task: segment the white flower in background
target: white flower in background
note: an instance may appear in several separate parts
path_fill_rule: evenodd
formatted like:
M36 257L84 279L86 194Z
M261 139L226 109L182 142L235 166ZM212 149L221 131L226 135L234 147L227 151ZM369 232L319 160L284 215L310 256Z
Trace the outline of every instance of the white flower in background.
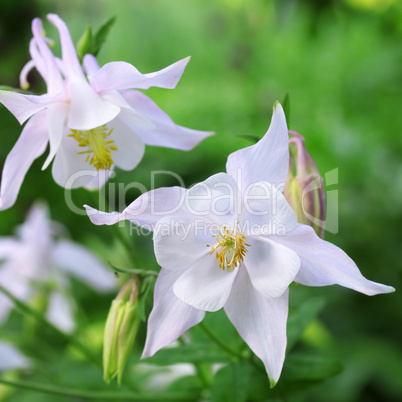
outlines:
M29 363L26 357L21 354L15 347L8 343L0 341L0 371L4 371L29 367Z
M49 142L50 151L42 169L46 168L53 160L52 172L54 180L60 185L67 188L102 186L107 178L104 174L97 179L99 172L107 171L115 166L128 171L134 169L142 158L146 144L186 150L191 149L212 133L193 130L176 125L151 99L132 88L147 89L153 86L164 88L174 88L181 77L189 58L181 60L157 72L142 75L134 66L124 62L110 62L100 68L93 56L87 55L84 59L85 75L79 61L67 27L57 15L49 14L48 19L59 30L62 52L62 59L55 58L45 39L41 19L35 19L32 24L33 38L30 43L30 52L32 59L21 71L21 87L27 88L27 73L35 67L47 84L47 93L41 96L29 95L7 91L0 91L0 102L11 111L21 124L28 120L16 144L6 159L2 176L0 195L0 210L7 209L14 204L26 173L34 160L44 153Z
M54 224L48 218L46 207L37 204L31 210L25 223L18 228L16 237L0 237L0 284L16 297L28 303L36 297L47 297L47 308L45 314L48 320L63 331L70 332L75 328L74 315L75 306L70 294L70 289L69 275L73 276L99 292L106 292L113 291L116 287L116 280L112 272L91 252L82 246L65 239L56 239L54 235ZM14 304L4 295L0 292L0 323L5 321Z
M88 216L94 224L112 224L124 219L154 230L154 249L157 260L162 268L155 286L154 306L148 321L148 331L143 357L149 357L181 336L186 330L200 322L207 311L217 311L223 307L228 317L247 344L263 362L273 385L278 381L285 357L288 308L288 288L292 281L310 286L341 285L369 295L392 292L394 288L370 281L363 277L355 264L341 249L319 238L311 227L297 223L296 216L281 192L274 187L283 188L287 178L289 164L288 131L282 106L276 103L271 125L265 136L257 144L230 154L227 163L227 173L219 173L187 190L178 187L157 189L138 198L122 213L103 213L87 207Z

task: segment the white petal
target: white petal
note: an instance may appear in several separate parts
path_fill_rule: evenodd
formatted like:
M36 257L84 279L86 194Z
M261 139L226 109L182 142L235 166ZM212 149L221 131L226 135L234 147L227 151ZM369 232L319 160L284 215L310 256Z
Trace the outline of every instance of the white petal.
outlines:
M66 72L67 77L71 79L74 78L74 80L79 79L85 79L77 54L68 29L65 23L55 14L48 14L47 19L58 29L60 38L62 52L62 56L63 62Z
M152 86L164 88L174 88L181 77L190 58L187 57L159 71L142 75L135 67L128 63L122 62L115 62L107 63L96 72L89 77L92 86L99 92L114 90L122 90L134 88L143 89L147 89Z
M67 124L69 128L80 130L89 130L103 125L109 122L117 116L120 111L120 107L104 100L84 81L71 83L69 88L71 100L70 105L70 112Z
M10 344L4 342L0 342L0 357L1 355L0 364L0 371L3 371L29 367L29 362L15 347Z
M103 292L107 292L116 288L116 279L113 274L97 256L84 247L67 240L61 240L53 246L53 263L58 267L69 273L98 291Z
M75 327L75 323L73 317L72 304L62 294L57 292L53 292L49 299L49 305L48 309L46 313L46 318L55 326L64 332L69 333L73 331Z
M236 220L238 209L238 189L237 184L231 176L225 173L219 173L210 177L206 180L191 187L186 193L184 203L185 207L189 213L193 215L194 219L200 219L221 225L228 225L232 226Z
M114 165L112 165L110 170L102 170L91 173L93 174L93 178L84 185L83 187L90 191L98 189L101 189L109 179L110 178L114 177Z
M214 254L203 257L197 261L178 278L174 285L173 289L176 296L184 302L195 308L206 311L216 311L223 307L228 298L234 281L238 272L236 268L232 271L224 270L219 268L219 264Z
M112 225L123 220L128 220L137 225L153 231L156 223L164 216L175 216L182 212L182 207L186 190L183 187L159 188L145 193L132 202L122 213L114 212L108 213L97 210L88 206L85 206L88 215L92 223L96 225Z
M47 107L54 100L46 95L39 96L25 95L9 91L0 90L0 101L16 118L22 125L27 119L41 111Z
M93 75L96 72L100 69L100 67L97 61L95 56L91 54L86 54L83 59L83 66L86 73L89 76Z
M195 309L177 298L173 292L173 284L182 273L182 271L169 271L162 269L156 282L154 296L154 306L148 320L147 335L145 347L142 357L145 358L154 355L158 350L171 343L181 336L185 331L197 324L204 318L206 312Z
M97 170L85 160L87 155L79 154L77 153L83 149L79 149L77 141L65 132L60 145L57 151L52 167L52 174L55 181L58 185L67 188L76 188L85 186L97 176Z
M286 326L288 311L288 290L281 297L270 299L264 298L254 289L246 271L243 269L238 275L234 284L229 298L225 306L225 311L229 319L233 323L240 335L252 350L263 362L271 381L271 387L278 381L282 368L284 360L287 340L286 335Z
M268 182L279 188L284 187L287 177L289 164L288 133L285 116L282 108L280 104L276 103L274 107L274 111L271 123L269 129L262 139L256 144L230 154L228 158L226 167L229 174L236 178L240 186L240 180L242 185L241 188L245 188L249 185L257 182L264 181Z
M42 77L45 79L47 85L48 93L52 94L61 92L64 86L63 79L57 65L56 59L51 51L48 46L43 35L43 27L42 22L39 18L35 18L32 23L32 30L36 44L37 44L41 58L41 60L39 69L46 74Z
M124 170L132 170L138 165L142 158L145 151L145 146L143 142L137 134L121 120L120 115L107 125L114 129L109 139L114 140L114 145L117 146L117 150L111 152L114 164Z
M286 236L275 236L274 240L282 244L296 252L300 258L301 262L301 267L295 279L295 281L308 286L324 286L336 284L349 288L368 295L393 292L395 288L371 281L363 277L355 263L346 253L336 246L319 238L310 226L298 224L295 229Z
M31 118L23 129L21 134L17 142L7 157L3 168L0 195L0 210L6 209L12 206L15 202L20 188L25 176L33 161L45 152L48 138L46 119L46 112L42 112Z
M210 233L206 234L202 227L197 228L194 223L194 219L190 216L181 216L173 218L169 216L159 220L155 228L153 240L154 240L154 251L158 264L164 268L170 270L174 270L186 268L190 266L201 258L209 254L211 249L206 246L215 240Z
M257 182L250 187L243 195L242 209L242 213L239 219L243 234L261 235L259 234L272 235L277 234L284 235L295 227L297 223L297 216L287 201L283 194L269 183L265 182Z
M249 236L246 240L250 245L244 259L251 281L255 289L265 298L273 298L280 297L287 289L294 279L300 267L300 260L296 253L290 249L272 241L261 237L255 238Z
M68 105L64 103L57 103L48 107L47 111L48 133L49 137L50 151L48 156L42 168L42 170L46 169L47 167L53 159L61 143L65 129L66 118L68 111Z
M186 150L192 149L200 142L207 137L213 134L212 132L207 132L190 129L175 124L172 119L155 104L149 97L138 91L130 90L122 92L122 94L126 100L134 110L153 122L154 126L151 130L146 127L142 127L134 126L137 133L147 145L159 146L177 149Z

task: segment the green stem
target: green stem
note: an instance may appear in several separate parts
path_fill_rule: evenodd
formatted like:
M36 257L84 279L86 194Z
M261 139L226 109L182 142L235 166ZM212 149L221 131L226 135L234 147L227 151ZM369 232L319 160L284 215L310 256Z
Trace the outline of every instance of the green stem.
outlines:
M115 225L110 226L110 227L115 235L126 250L128 254L132 259L134 266L139 266L138 263L136 254L134 252L133 247L121 231L119 227Z
M0 285L0 292L9 298L15 305L18 308L24 312L32 316L41 323L50 328L57 333L68 342L75 346L77 349L87 357L86 358L102 368L102 362L96 357L83 345L75 338L71 335L65 333L44 318L44 316L38 312L34 310L28 305L22 301L17 298L10 292L7 289Z
M199 325L212 341L218 345L218 346L229 354L239 359L244 360L245 358L242 354L232 349L222 342L203 322L201 322L197 325Z
M75 390L70 388L66 388L48 385L44 385L26 381L13 381L0 378L0 383L11 386L30 390L36 392L61 396L65 396L89 400L102 401L104 400L119 401L193 401L194 396L179 394L173 394L173 393L162 395L135 395L131 393L109 392L96 392L81 390Z
M261 371L265 373L265 370L257 363L253 360L252 355L249 359L243 355L243 354L236 351L229 347L220 340L202 321L198 324L212 341L218 345L221 349L225 351L232 356L243 361L247 361L251 363L254 367Z

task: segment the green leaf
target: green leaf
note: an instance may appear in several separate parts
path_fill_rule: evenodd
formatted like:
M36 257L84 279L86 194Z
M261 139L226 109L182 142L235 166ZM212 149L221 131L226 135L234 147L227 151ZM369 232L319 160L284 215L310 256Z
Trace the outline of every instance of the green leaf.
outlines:
M87 26L84 32L81 37L78 41L76 45L77 54L79 59L80 63L82 62L83 58L86 54L93 54L94 50L94 39L91 25L87 25Z
M193 344L184 345L172 348L161 349L152 358L147 358L147 363L159 365L168 365L180 363L223 363L230 362L231 359L226 352L221 350L214 345L206 343L200 343L196 344L192 343Z
M228 401L235 402L242 402L247 401L247 397L251 376L252 369L250 364L243 362L237 362L226 366L219 370L215 376L211 389L212 402L224 402Z
M307 354L293 354L286 358L281 380L284 382L315 382L322 381L338 374L344 369L340 361L335 359L317 355Z
M315 297L308 299L298 306L298 308L290 312L288 320L287 329L287 351L289 352L293 347L299 339L302 333L305 329L318 315L322 310L325 305L325 299L321 297Z
M290 91L287 91L283 101L282 104L282 105L285 115L287 123L288 129L290 128Z
M108 35L109 35L110 31L116 20L116 17L112 17L109 19L100 27L95 35L94 40L94 50L92 54L96 56L99 51L106 40Z

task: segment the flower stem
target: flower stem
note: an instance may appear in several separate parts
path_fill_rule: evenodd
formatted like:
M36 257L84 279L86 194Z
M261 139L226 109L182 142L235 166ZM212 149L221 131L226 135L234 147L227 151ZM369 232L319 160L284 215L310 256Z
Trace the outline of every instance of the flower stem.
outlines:
M13 381L0 378L0 383L11 386L30 390L41 393L78 398L86 400L105 401L109 400L112 401L173 401L192 401L194 395L176 394L171 393L163 395L136 395L131 393L109 392L104 392L100 391L96 392L83 390L75 390L75 389L59 387L51 385L45 385L27 381Z
M218 346L229 354L238 359L249 362L250 363L257 369L265 373L265 370L257 363L253 360L252 355L250 359L248 358L241 353L238 352L229 347L220 340L202 321L198 324L212 341L218 345Z
M199 325L212 341L218 345L221 349L225 350L228 354L232 355L232 356L245 361L245 357L240 353L232 349L225 344L202 322L201 322L197 325Z

